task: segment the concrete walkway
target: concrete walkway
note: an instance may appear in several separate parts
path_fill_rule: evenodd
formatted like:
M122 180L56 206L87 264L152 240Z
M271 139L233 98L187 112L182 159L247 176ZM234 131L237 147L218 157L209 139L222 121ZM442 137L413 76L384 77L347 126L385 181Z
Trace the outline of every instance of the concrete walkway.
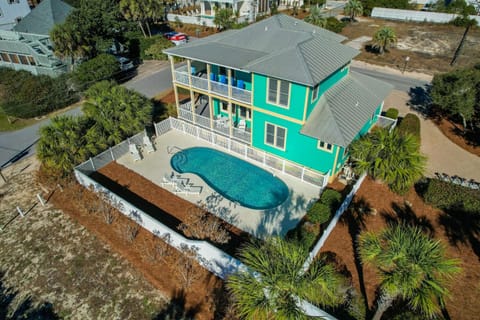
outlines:
M435 172L442 172L451 175L456 175L468 179L474 179L480 182L480 157L476 156L461 148L449 140L436 126L431 120L427 120L419 113L411 109L407 104L409 97L408 93L395 90L385 99L384 111L393 106L400 111L400 116L404 116L407 113L413 113L419 116L421 124L421 152L428 157L426 173L427 176L433 176Z

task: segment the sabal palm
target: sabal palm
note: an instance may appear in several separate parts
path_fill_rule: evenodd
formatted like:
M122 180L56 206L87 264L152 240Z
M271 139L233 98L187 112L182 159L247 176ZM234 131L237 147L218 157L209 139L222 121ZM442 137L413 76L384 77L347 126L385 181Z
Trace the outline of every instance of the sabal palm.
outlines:
M358 243L359 252L362 263L371 265L375 267L380 279L380 296L378 300L376 313L372 319L379 320L384 312L389 308L396 299L401 298L408 303L409 307L429 318L435 316L440 310L439 305L444 307L444 300L448 295L446 284L456 274L460 271L458 260L446 258L444 246L438 241L428 237L419 228L401 225L397 225L387 228L378 234L367 232L360 235Z
M316 6L312 7L310 7L310 12L309 14L304 20L309 23L320 27L325 28L327 24L327 19L321 15L320 9Z
M422 177L425 169L426 159L419 151L419 140L412 135L408 134L401 135L395 130L391 132L385 129L378 129L365 136L353 142L350 147L350 153L351 157L354 162L356 172L360 174L366 172L375 179L385 182L395 192L402 193L408 190L416 181Z
M355 17L356 16L361 15L363 12L363 8L362 3L358 0L349 0L347 4L345 5L344 10L345 14L349 15L351 21L354 21Z
M374 34L373 41L373 47L379 50L380 54L383 54L390 47L397 42L397 37L393 29L389 27L382 27L381 29L377 30L378 31Z
M40 129L40 137L37 149L37 154L42 163L48 168L60 173L66 174L72 170L74 166L86 160L89 156L95 152L95 146L85 143L83 136L84 129L85 124L82 119L69 116L62 116L58 117L54 117L49 125L45 126Z
M240 253L241 260L256 274L245 271L234 274L227 279L227 287L233 295L237 312L240 317L247 319L306 319L306 316L298 305L300 299L305 299L313 303L320 305L334 306L342 302L343 296L340 292L343 287L343 278L335 272L334 268L321 260L315 260L306 273L301 273L302 267L308 253L305 248L278 238L271 238L263 242L251 242L243 248Z
M83 109L86 116L95 120L95 132L100 133L103 140L104 138L109 146L119 143L126 138L144 129L145 125L151 120L153 106L149 100L139 94L123 87L107 81L102 81L89 88L86 93L86 102Z
M120 10L124 17L128 20L133 21L138 23L141 30L144 36L144 37L148 37L143 27L143 23L147 18L147 14L145 6L145 2L148 0L120 0L119 4Z
M75 62L75 59L84 56L88 51L88 47L84 42L81 35L80 31L72 25L68 24L63 24L59 25L55 25L50 33L50 38L52 42L54 49L55 54L61 58L65 58L67 57L71 58L72 66Z

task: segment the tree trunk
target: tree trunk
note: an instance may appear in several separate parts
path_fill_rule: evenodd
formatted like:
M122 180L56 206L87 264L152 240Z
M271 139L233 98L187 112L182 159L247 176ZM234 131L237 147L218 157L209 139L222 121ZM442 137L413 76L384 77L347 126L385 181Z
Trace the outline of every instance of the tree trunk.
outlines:
M465 40L470 28L470 26L469 24L466 28L464 33L459 44L459 45L455 51L453 58L450 64L452 66L457 60L462 48L464 48L463 47Z
M378 300L377 305L377 310L376 310L374 315L371 320L380 320L384 312L389 308L390 308L393 302L393 297L387 294L382 293Z
M460 112L461 119L462 117L463 127L463 132L465 133L467 129L467 123L465 118L463 114L461 113Z
M145 38L147 38L147 36L144 29L141 21L138 21L140 28Z
M148 20L146 20L145 23L147 27L147 30L150 38L152 36Z

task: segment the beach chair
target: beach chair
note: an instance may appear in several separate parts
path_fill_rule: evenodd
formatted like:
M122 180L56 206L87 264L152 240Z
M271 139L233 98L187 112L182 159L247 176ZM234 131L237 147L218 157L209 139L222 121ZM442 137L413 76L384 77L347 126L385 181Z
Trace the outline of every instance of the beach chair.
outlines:
M134 144L129 144L129 148L130 154L131 154L134 161L141 160L142 158L140 153L136 145Z
M143 145L145 149L148 153L153 152L155 151L154 147L150 139L146 134L143 138Z
M238 129L243 130L247 129L246 128L246 121L243 119L241 119L238 124Z

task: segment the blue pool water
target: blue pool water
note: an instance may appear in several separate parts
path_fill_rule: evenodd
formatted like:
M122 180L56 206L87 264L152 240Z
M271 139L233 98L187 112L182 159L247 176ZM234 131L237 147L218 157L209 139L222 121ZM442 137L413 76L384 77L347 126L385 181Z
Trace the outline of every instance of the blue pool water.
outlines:
M275 207L281 204L287 199L289 192L288 188L284 182L270 173L258 167L247 162L214 149L201 147L193 147L181 151L175 154L171 159L171 165L177 172L184 173L193 173L198 175L212 188L226 198L232 201L240 203L243 206L254 209L267 209Z

